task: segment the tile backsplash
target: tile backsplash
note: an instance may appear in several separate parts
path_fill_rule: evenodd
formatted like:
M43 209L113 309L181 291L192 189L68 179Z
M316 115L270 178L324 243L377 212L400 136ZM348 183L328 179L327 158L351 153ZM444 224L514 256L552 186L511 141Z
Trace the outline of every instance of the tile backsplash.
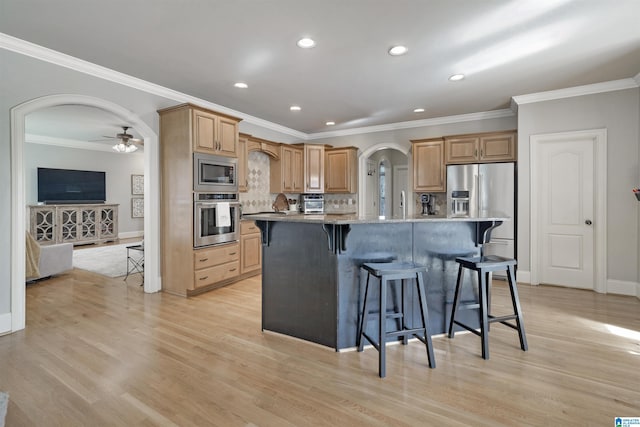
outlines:
M248 191L239 194L239 199L244 213L252 213L272 210L272 205L276 199L277 193L270 193L270 163L269 156L261 152L253 151L248 153ZM357 194L325 194L325 211L329 213L349 213L357 211ZM288 199L299 199L300 194L286 194Z

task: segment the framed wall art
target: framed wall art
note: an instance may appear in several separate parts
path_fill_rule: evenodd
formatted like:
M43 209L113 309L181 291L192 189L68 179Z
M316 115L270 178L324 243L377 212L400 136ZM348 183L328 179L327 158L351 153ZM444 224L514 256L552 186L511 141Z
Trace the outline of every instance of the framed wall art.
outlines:
M144 216L144 198L132 198L131 201L131 206L132 212L131 214L132 218L143 218Z
M131 194L134 195L143 195L144 193L144 175L140 175L132 174L131 177Z

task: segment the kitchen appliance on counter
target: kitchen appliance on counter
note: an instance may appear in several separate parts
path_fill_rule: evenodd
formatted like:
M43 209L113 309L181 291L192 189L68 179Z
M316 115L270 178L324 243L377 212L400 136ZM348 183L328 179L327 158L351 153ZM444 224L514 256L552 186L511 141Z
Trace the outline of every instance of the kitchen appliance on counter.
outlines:
M302 213L307 214L324 214L324 198L323 194L301 194L300 209Z
M426 193L421 195L422 215L434 215L435 213L436 195Z
M194 191L198 192L217 193L238 193L238 184L236 175L237 169L237 159L201 153L193 153L193 173Z
M493 230L491 234L491 240L483 246L483 255L497 255L509 258L515 258L516 199L515 188L516 176L515 163L489 163L485 164L451 165L447 166L447 216L479 216L497 213L512 218ZM501 272L497 272L494 276L499 277Z
M193 246L196 248L238 241L240 236L240 206L237 193L194 193L194 233Z

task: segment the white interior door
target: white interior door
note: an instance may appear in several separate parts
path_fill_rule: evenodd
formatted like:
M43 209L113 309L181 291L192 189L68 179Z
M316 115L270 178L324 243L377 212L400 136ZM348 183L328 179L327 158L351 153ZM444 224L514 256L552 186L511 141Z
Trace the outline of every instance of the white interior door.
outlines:
M403 209L401 206L401 191L405 191L406 203L409 204L411 197L411 193L407 190L408 168L407 166L393 166L393 206L392 215L402 215ZM404 211L408 213L408 210ZM405 209L408 209L406 206Z
M541 263L539 271L539 282L594 290L594 142L592 138L581 138L576 135L575 139L545 142L540 144L536 161L539 169L538 180L539 248L538 259Z

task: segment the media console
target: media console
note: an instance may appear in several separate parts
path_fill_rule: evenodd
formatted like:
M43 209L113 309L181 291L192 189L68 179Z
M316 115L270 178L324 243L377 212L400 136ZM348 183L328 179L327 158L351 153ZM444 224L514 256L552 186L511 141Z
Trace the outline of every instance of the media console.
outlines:
M118 238L118 204L55 204L51 205L29 205L30 216L30 232L40 245L63 243L72 243L76 245L113 241Z

